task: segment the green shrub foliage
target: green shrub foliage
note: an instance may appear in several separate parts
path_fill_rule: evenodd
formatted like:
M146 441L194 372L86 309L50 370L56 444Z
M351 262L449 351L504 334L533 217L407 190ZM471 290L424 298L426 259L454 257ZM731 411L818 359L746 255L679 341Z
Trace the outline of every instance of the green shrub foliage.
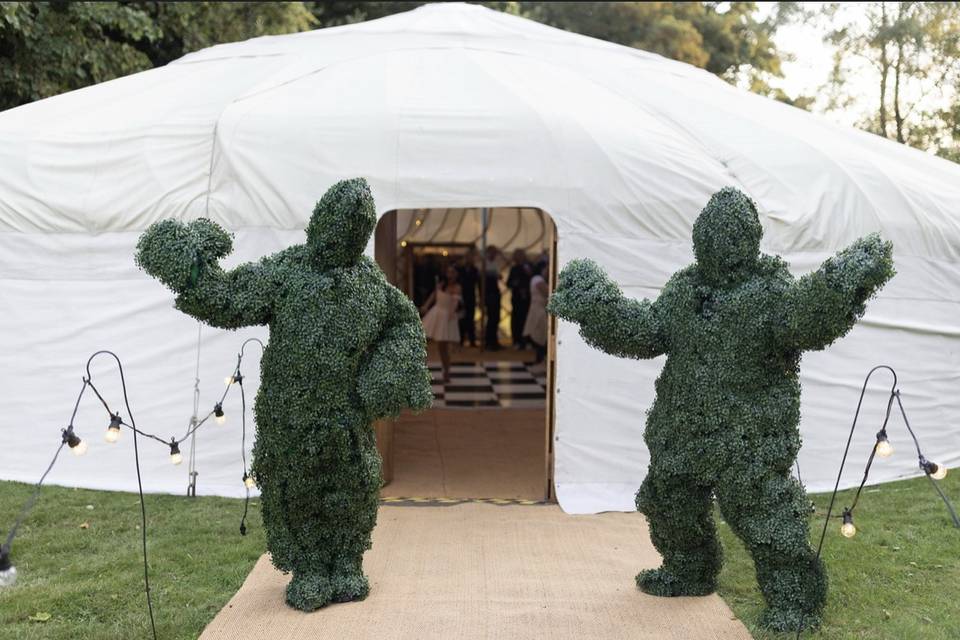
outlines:
M287 589L288 604L309 611L327 604L365 598L369 588L361 566L363 552L370 548L381 483L381 464L371 423L379 418L397 415L402 408L427 409L432 400L424 334L416 308L400 291L388 284L378 266L362 254L376 223L374 202L366 181L357 179L338 182L327 191L314 210L307 229L307 242L225 272L216 262L232 250L231 237L216 224L203 218L184 225L171 219L153 224L140 238L136 260L141 267L177 293L176 308L211 325L229 329L252 325L269 325L270 339L261 362L262 380L255 407L257 430L252 471L262 493L263 520L274 565L294 575Z
M656 301L628 299L595 263L588 260L573 260L562 272L548 308L559 317L579 324L582 336L592 346L619 357L646 358L667 354L666 363L656 383L656 399L648 414L645 441L652 456L648 474L637 494L636 505L647 517L653 542L664 558L660 568L639 573L636 584L647 593L665 596L700 595L714 592L723 557L711 514L714 495L722 515L752 554L761 591L768 606L761 622L776 631L818 625L827 592L826 574L808 544L808 503L801 485L790 474L799 447L800 387L798 377L801 352L822 349L848 332L863 313L866 301L893 275L892 246L874 234L859 240L827 261L817 271L794 280L781 258L759 253L762 231L754 204L737 189L726 188L713 195L692 228L696 262L672 275Z

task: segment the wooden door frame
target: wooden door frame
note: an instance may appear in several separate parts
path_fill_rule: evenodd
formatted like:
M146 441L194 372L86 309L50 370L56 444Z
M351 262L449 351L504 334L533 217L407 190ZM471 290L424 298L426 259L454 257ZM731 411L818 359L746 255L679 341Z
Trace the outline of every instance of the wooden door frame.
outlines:
M555 401L557 352L556 329L556 318L548 314L548 325L546 367L546 383L544 445L544 501L553 503L557 502L555 487L555 454L554 450L556 405ZM398 248L397 239L397 210L390 210L382 214L378 219L374 233L374 258L386 275L388 282L402 288L398 280L397 267ZM521 206L517 209L529 208L539 210L549 222L547 245L549 249L548 286L550 290L555 286L558 270L557 248L558 244L556 223L552 215L546 210L536 206ZM382 428L391 432L383 444L387 449L385 458L389 458L392 462L392 420L388 429L385 424ZM429 243L409 243L404 248L408 260L412 253L414 244L431 244ZM412 283L405 283L408 287L412 292ZM392 463L389 470L392 474ZM462 207L462 209L478 207Z

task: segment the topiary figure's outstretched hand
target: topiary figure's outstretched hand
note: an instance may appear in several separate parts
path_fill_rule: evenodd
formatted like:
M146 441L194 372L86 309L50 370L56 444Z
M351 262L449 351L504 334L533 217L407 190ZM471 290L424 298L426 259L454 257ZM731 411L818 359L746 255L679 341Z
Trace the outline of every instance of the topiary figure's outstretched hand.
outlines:
M893 246L891 242L883 240L878 233L872 233L858 240L825 262L821 268L830 285L835 289L851 294L854 300L863 303L873 295L890 279L895 275L892 254Z
M666 341L661 330L655 303L645 300L637 300L624 297L618 285L608 278L600 266L588 259L578 259L570 262L561 272L557 288L551 297L547 307L548 312L580 325L580 333L589 344L613 355L635 358L653 358L666 352Z
M834 256L826 260L818 270L802 277L785 295L784 323L780 330L780 338L787 348L798 350L818 350L824 348L850 331L865 310L865 304L895 273L892 256L892 244L875 233L858 240Z
M151 225L140 238L137 246L136 263L145 271L179 294L198 283L200 271L232 251L232 241L230 235L215 223L207 219L199 219L186 224L173 220L164 220Z
M566 320L579 323L587 319L596 312L598 306L615 301L620 294L618 286L610 280L600 266L591 259L574 259L559 273L558 284L548 303L548 312Z
M257 263L247 263L225 273L217 261L231 252L232 246L231 236L218 225L208 219L199 219L186 224L170 219L150 225L137 244L136 262L145 271L159 280L177 294L176 308L215 327L230 328L269 323L277 281L282 281L282 258L265 258Z

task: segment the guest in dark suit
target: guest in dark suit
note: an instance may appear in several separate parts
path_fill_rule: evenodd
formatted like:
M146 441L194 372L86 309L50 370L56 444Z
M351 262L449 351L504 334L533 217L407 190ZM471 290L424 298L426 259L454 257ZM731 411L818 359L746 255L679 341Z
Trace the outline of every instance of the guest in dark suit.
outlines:
M503 255L496 246L491 245L486 248L485 255L484 294L484 301L486 317L485 336L485 346L487 350L495 351L500 349L498 334L501 309L501 293L499 288L500 270L504 262Z
M477 266L477 256L476 251L472 246L456 266L459 276L459 280L462 290L463 316L460 320L460 330L461 342L468 341L471 347L476 347L476 336L475 315L477 299L477 292L480 282L480 272Z

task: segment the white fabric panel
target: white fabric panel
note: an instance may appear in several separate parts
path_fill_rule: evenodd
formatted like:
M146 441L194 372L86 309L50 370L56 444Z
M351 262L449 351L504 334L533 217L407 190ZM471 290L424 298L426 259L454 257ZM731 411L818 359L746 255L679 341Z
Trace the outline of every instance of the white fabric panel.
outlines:
M690 262L691 224L711 194L724 185L739 186L758 201L767 250L783 254L799 274L866 232L880 231L894 242L898 275L873 303L863 323L829 350L804 357L801 472L813 490L830 487L861 379L872 365L886 361L900 370L904 401L930 455L952 465L960 462L956 387L960 340L960 166L861 132L832 125L819 117L736 89L706 72L647 53L580 36L472 5L441 4L367 23L211 47L159 68L0 113L0 379L5 411L0 417L0 477L32 480L41 470L72 405L86 356L101 346L115 349L127 363L135 411L142 425L173 436L185 424L191 407L195 323L171 308L171 295L134 268L131 257L137 234L156 219L207 216L239 232L234 264L298 242L317 198L336 180L359 175L369 178L380 210L463 207L538 207L557 224L561 263L586 255L600 261L631 296L654 296L672 272ZM585 348L572 325L559 324L556 469L558 495L565 509L581 512L630 508L648 459L642 444L643 417L662 361L625 362ZM112 450L100 444L105 425L86 400L76 428L94 444L88 458L65 462L50 479L56 483L133 489L128 438ZM228 429L202 433L200 491L241 496L235 420ZM263 328L232 333L205 328L202 370L204 403L217 394L243 336L264 334ZM152 491L182 491L187 467L172 468L160 446L145 447L146 485ZM917 472L908 444L894 428L895 457L878 463L872 480L882 481ZM875 415L858 438L856 453L868 447L877 421ZM868 411L883 409L883 390L869 395Z
M898 274L870 304L864 320L848 335L824 351L805 354L801 369L802 394L801 427L804 443L799 458L802 479L811 491L832 490L864 377L873 365L888 364L899 373L903 404L927 456L952 468L960 464L960 433L955 416L960 415L960 399L953 391L960 376L960 327L955 323L960 304L951 294L960 284L960 268L956 265L895 254ZM642 441L644 418L654 399L654 382L665 360L635 361L612 357L585 346L575 325L561 321L558 327L556 449L556 492L567 512L589 513L602 509L618 510L631 501L645 474L650 455ZM692 261L692 248L673 243L660 244L581 234L560 235L560 264L565 264L574 257L591 257L604 266L629 297L654 297L673 271ZM872 377L853 444L850 461L841 480L841 487L856 486L882 420L892 377L882 370ZM897 454L875 462L869 482L873 484L919 474L916 452L898 411L887 428ZM785 255L796 275L815 269L830 253Z
M83 234L0 234L0 253L4 256L0 273L0 332L4 343L0 355L0 386L4 410L0 416L0 434L5 445L0 450L0 478L36 482L57 446L82 384L87 358L98 349L112 349L123 362L131 406L138 427L166 439L185 434L192 411L198 323L172 308L173 297L164 287L136 269L132 257L138 233L114 233L94 236ZM78 459L66 452L49 477L50 483L101 489L136 490L131 432L124 430L118 444L107 444L102 438L110 419L93 394L88 389L74 423L77 434L89 443L89 453ZM235 386L223 405L229 421L222 427L211 420L200 429L197 437L198 494L244 496L240 450L240 396ZM202 327L200 416L210 411L224 389L224 378L232 373L241 343L248 337L268 338L266 329L258 327L233 332ZM139 440L145 491L179 493L186 490L188 442L181 447L185 463L173 467L166 447L152 440ZM237 234L235 252L226 265L256 258L303 239L303 233L245 229ZM128 419L115 361L102 355L92 363L93 380L112 408ZM259 347L253 343L246 348L243 369L248 408L248 457L253 433L252 405L259 384Z

